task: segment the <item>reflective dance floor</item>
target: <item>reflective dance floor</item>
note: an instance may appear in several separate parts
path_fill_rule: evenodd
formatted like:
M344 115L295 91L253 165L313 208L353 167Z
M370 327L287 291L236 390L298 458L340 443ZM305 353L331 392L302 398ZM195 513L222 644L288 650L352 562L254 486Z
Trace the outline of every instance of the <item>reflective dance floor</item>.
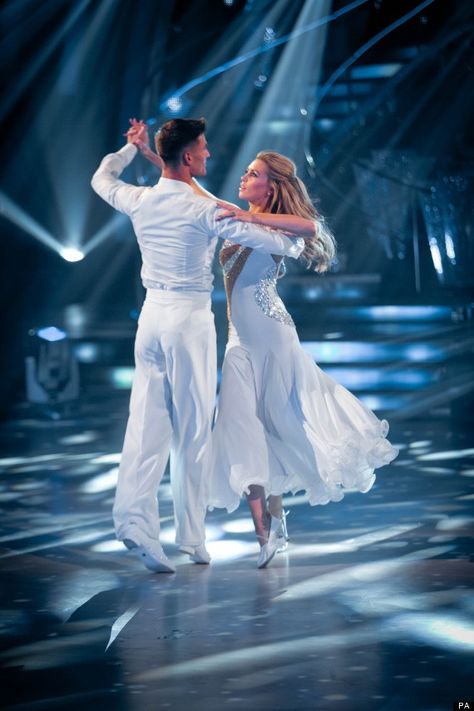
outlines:
M11 421L3 427L2 438L11 455L1 460L1 627L2 707L10 709L267 709L295 709L399 711L403 709L450 710L455 699L473 697L472 653L474 649L472 554L472 500L474 496L474 443L461 431L453 432L444 421L397 423L391 437L403 450L394 464L380 471L375 488L367 495L349 494L342 503L310 508L300 496L288 498L290 542L287 552L279 554L268 569L256 570L257 548L245 504L231 516L217 510L208 516L208 537L212 563L209 567L192 564L174 546L169 486L165 481L161 492L164 547L177 567L176 575L152 575L114 540L110 513L126 407L124 397L111 402L89 402L80 414L58 422L36 419Z
M290 540L287 552L278 554L267 570L256 570L257 547L245 503L231 516L219 510L209 513L207 524L211 566L194 565L175 547L169 481L161 486L162 543L177 569L176 575L151 574L113 538L111 508L127 411L128 390L88 390L80 404L59 418L23 405L0 428L0 509L1 623L0 627L1 707L10 710L97 709L129 710L166 709L274 711L451 711L454 701L473 699L474 604L472 556L474 480L474 439L464 418L442 409L429 416L404 417L396 405L387 415L392 422L391 441L401 448L397 461L380 471L374 488L366 495L351 493L339 504L310 508L301 495L286 499Z

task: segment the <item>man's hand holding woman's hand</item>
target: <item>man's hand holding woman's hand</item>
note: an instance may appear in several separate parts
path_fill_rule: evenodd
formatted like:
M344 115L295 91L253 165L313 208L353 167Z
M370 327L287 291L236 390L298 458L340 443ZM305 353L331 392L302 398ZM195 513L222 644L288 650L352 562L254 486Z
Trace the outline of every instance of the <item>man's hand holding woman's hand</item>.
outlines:
M148 129L144 121L131 118L129 121L131 125L125 135L128 143L131 143L137 147L143 156L161 170L163 166L161 159L150 147Z
M129 119L130 127L125 135L128 143L132 143L139 147L138 143L149 147L149 143L148 130L146 125L144 121L132 118Z

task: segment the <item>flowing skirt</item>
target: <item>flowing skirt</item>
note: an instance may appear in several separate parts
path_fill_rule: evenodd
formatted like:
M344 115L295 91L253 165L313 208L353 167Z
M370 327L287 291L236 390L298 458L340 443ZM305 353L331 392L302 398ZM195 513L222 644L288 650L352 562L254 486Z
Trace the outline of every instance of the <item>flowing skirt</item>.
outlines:
M374 470L391 462L399 452L387 441L388 423L379 419L352 394L323 372L295 339L283 351L267 350L261 353L253 353L240 345L229 344L224 361L218 411L213 434L213 458L207 489L207 506L225 508L230 512L237 508L243 495L251 485L262 485L268 495L304 492L312 506L342 500L345 490L369 491L375 480Z

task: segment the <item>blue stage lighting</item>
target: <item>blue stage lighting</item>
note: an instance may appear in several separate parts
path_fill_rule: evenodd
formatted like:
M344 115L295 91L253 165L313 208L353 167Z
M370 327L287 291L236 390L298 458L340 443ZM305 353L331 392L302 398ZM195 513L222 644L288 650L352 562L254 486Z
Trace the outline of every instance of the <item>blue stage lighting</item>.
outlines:
M276 38L276 33L274 29L270 26L265 27L264 38L264 43L267 44L274 42Z
M167 106L169 110L173 113L178 113L182 108L183 104L181 98L178 96L171 96L167 101Z
M42 327L35 332L37 336L42 339L49 342L54 342L64 340L67 336L66 332L54 326L50 326L46 327Z
M80 250L74 247L66 247L60 250L60 254L62 258L66 261L71 262L76 262L80 261L85 257L84 253Z
M110 375L110 379L112 384L114 388L119 389L130 389L132 385L134 373L134 367L116 367L111 370Z
M453 238L452 235L447 232L445 234L445 240L446 256L450 259L451 263L456 264L456 256Z
M76 358L80 363L92 363L97 362L99 355L99 349L97 344L93 343L87 343L83 342L75 346L73 351Z
M79 399L79 370L77 361L72 352L67 332L54 326L46 326L29 332L32 337L29 347L30 353L25 359L26 397L30 403L44 406L47 414L54 419L61 417L61 407Z
M429 245L431 253L433 264L436 271L439 275L443 276L443 268L441 254L436 239L430 237L429 241Z

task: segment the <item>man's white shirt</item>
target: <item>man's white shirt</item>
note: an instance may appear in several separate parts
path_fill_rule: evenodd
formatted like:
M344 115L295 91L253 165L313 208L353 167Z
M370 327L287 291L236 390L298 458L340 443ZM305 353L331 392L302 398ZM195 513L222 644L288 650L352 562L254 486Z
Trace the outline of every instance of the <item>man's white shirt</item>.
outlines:
M275 254L297 258L305 246L302 238L292 238L256 225L227 219L220 221L216 219L219 209L213 200L197 195L188 183L161 177L154 187L137 187L119 180L119 176L136 155L138 149L132 144L128 144L117 152L105 156L92 179L92 187L104 200L117 210L128 215L132 222L142 256L142 281L145 288L211 292L213 283L212 264L218 237L239 244Z

